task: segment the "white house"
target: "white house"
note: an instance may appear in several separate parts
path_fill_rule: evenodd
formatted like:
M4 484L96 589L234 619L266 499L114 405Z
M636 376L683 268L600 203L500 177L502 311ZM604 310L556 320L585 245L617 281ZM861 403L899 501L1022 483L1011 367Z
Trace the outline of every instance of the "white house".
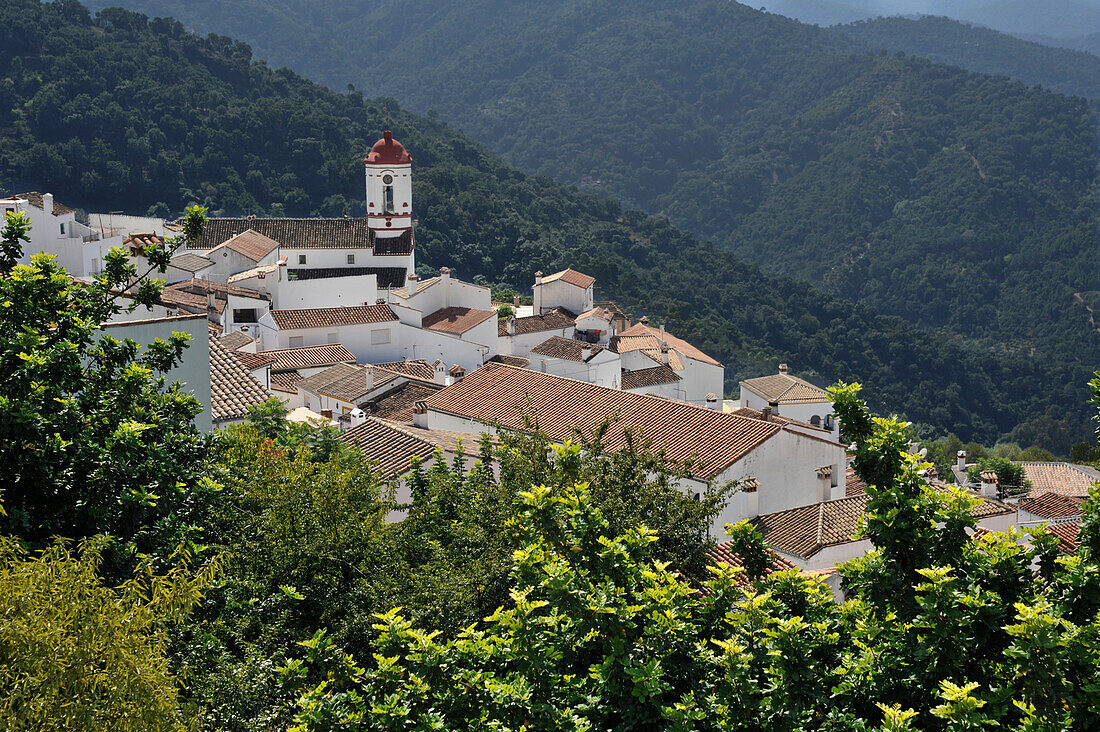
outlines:
M250 228L228 238L203 254L213 265L204 271L205 278L223 283L227 282L230 276L253 268L278 263L280 256L280 244L273 239Z
M71 276L78 278L89 277L102 271L104 255L112 248L122 246L123 239L121 235L104 236L99 232L77 221L74 210L56 201L51 193L27 192L0 199L0 219L7 213L24 213L31 222L30 241L23 244L19 263L28 265L33 254L44 253L56 256L58 264L66 269Z
M401 358L397 335L398 318L389 305L381 304L359 306L272 310L259 319L259 339L263 351L329 344L343 344L361 361L393 361Z
M609 309L604 307L596 306L576 316L575 323L576 337L580 340L607 347L611 338L618 334L616 314Z
M777 374L740 381L742 406L758 410L769 408L774 413L829 430L835 439L839 439L839 423L832 414L832 403L825 390L789 373L787 364L781 364Z
M577 379L602 386L613 388L620 388L621 365L619 355L598 345L558 336L553 336L532 349L528 368L563 377Z
M419 403L414 422L419 428L457 432L492 432L500 428L528 432L531 419L553 440L564 443L580 431L588 436L607 420L613 420L604 437L604 448L612 452L626 446L628 430L676 462L692 460L691 475L680 484L689 494L700 494L710 486L741 480L743 488L712 525L714 536L724 536L726 524L768 513L843 496L846 457L844 445L791 430L781 423L742 417L667 399L628 392L491 362Z
M587 312L593 309L594 301L593 295L595 278L571 269L566 269L544 277L540 271L536 273L533 288L533 314L541 315L558 308L562 308L574 314Z
M507 356L528 357L534 348L552 336L573 339L575 334L575 318L572 313L562 308L555 308L543 314L519 317L511 316L504 320L498 321L497 329L499 353Z

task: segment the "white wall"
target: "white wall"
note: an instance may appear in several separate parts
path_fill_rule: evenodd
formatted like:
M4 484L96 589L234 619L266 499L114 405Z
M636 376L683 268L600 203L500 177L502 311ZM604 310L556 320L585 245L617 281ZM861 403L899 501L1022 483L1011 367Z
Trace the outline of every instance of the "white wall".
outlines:
M795 404L772 407L773 413L811 424L815 416L819 419L820 425L824 428L825 418L833 412L831 402L826 401L807 404ZM742 406L758 410L769 406L769 402L751 389L742 384L740 391ZM831 431L832 439L839 440L839 422L834 419Z
M593 286L583 289L567 283L559 279L551 282L538 284L533 287L536 314L543 314L557 307L562 307L576 314L585 312L593 307Z
M298 249L284 246L280 248L281 255L287 257L287 269L307 269L376 266L403 266L404 257L374 257L373 250L368 247L360 248L321 249L311 248ZM346 258L351 254L354 258L354 263L349 264ZM306 264L300 264L299 260L300 256L306 256Z
M595 316L590 316L583 318L578 318L575 324L576 331L583 331L587 332L600 331L598 345L607 346L611 337L617 334L615 327L611 322Z
M279 247L273 250L257 262L227 247L222 247L215 250L211 250L201 253L210 259L213 266L203 270L203 278L216 282L225 283L230 275L236 274L260 265L272 264L278 260L279 254Z
M119 340L128 338L142 345L150 345L155 339L168 340L174 331L188 333L191 337L180 363L166 375L168 384L178 380L193 394L203 407L203 411L195 418L195 424L201 431L208 432L213 428L210 411L211 401L209 338L209 329L206 316L182 316L165 319L133 320L106 324L102 327L107 334Z
M722 399L724 392L724 368L686 357L681 353L680 355L685 367L683 371L676 372L682 377L680 386L685 392L684 401L701 406L707 406L706 395L711 393Z
M571 324L563 328L516 335L499 337L499 353L523 357L530 357L532 349L553 336L558 336L571 339L574 337L575 329Z
M392 165L383 165L365 164L365 182L368 217L371 218L370 227L383 231L387 229L405 229L411 227L412 205L412 188L411 163ZM380 218L386 213L384 205L384 185L383 178L387 175L393 176L393 210L392 227L385 227L385 218Z
M620 360L617 354L605 350L598 354L587 363L533 353L530 356L530 368L542 372L583 381L611 388L619 388L621 375Z
M377 276L372 274L318 279L296 280L286 280L285 271L280 270L279 274L280 278L271 290L275 309L289 309L373 305L378 300ZM236 282L237 285L256 288L265 281L254 278L248 280Z

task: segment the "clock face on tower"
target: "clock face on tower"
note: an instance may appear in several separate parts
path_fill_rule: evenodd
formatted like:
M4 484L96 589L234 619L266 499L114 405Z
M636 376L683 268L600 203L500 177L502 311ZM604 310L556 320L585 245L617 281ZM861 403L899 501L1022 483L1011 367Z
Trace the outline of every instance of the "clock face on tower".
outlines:
M387 173L382 178L384 184L388 185L392 184L394 179L392 175Z

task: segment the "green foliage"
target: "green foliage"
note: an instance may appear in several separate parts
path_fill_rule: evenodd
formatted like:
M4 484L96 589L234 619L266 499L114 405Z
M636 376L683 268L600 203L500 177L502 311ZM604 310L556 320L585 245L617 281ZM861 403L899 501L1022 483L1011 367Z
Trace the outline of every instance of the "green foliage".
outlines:
M0 272L0 390L0 481L5 487L9 530L34 543L59 535L80 538L106 532L143 551L169 550L185 537L187 517L207 490L203 481L205 440L191 422L200 407L191 395L166 382L163 375L181 359L188 336L176 333L168 342L157 341L143 350L133 341L113 339L99 328L101 323L155 301L159 290L151 275L163 267L182 238L146 252L152 268L140 274L120 249L106 255L104 272L89 284L73 281L49 256L35 254L29 266L11 266L27 228L26 222L9 215L3 234L7 267ZM202 225L202 210L190 211L185 237ZM117 291L129 285L134 296L123 300Z
M194 569L187 553L174 557L175 565L167 574L155 575L147 564L117 588L104 585L99 572L106 540L101 536L82 543L77 553L58 540L36 555L29 555L11 537L0 537L0 716L4 729L74 730L111 729L128 731L192 729L198 727L199 711L181 704L166 653L166 626L180 623L212 583L218 570L215 562Z
M1024 495L1031 491L1031 483L1028 481L1023 467L1003 457L997 456L978 460L976 464L968 468L968 479L973 482L980 482L982 472L993 470L997 475L999 489L1005 494L1018 495Z
M137 214L161 202L174 212L200 202L216 214L362 215L362 153L389 127L415 156L418 261L527 293L533 271L573 266L597 276L602 295L665 326L727 364L727 394L741 379L771 372L783 361L821 382L860 376L873 403L890 405L917 422L990 443L1025 422L1035 435L1012 438L1064 452L1081 436L1081 379L1075 366L1063 368L1017 340L931 333L791 280L773 277L656 219L540 178L523 175L451 129L404 112L391 99L366 100L356 90L342 95L252 60L251 48L221 36L198 38L170 19L153 20L116 8L93 19L76 4L15 0L0 7L0 180L22 181L89 209L110 210L126 204ZM571 165L599 165L599 192L620 192L640 182L676 189L668 210L717 227L757 206L737 241L795 243L814 250L769 258L769 262L827 263L825 253L886 230L880 212L855 216L887 191L931 217L945 202L921 198L928 190L948 196L950 213L987 201L1028 199L1033 174L1018 178L1036 114L1051 114L1050 141L1034 154L1081 161L1079 166L1042 178L1072 201L1087 185L1072 104L929 67L866 56L829 55L819 46L821 34L731 3L700 5L717 23L672 22L689 9L643 3L629 9L647 16L629 27L648 36L637 43L590 30L583 51L553 64L552 37L609 18L585 16L586 1L567 8L548 3L491 11L488 19L448 5L441 30L469 28L480 34L503 17L520 26L465 47L475 56L446 67L464 74L518 42L524 51L506 61L510 76L525 59L537 61L530 87L507 92L524 105L458 103L455 108L487 110L502 124L485 135L508 151L524 137L549 147L522 161L568 159ZM477 93L497 71L439 89L428 72L410 71L452 42L417 50L432 34L420 32L393 47L410 58L388 62L373 42L368 53L348 55L349 46L376 34L342 33L337 44L306 41L314 30L340 27L342 19L327 14L340 3L313 3L307 20L285 25L289 8L266 2L247 5L252 15L218 12L218 21L245 18L237 31L279 34L318 58L340 47L336 88L345 89L350 58L367 58L386 67L370 81L392 83L408 70L415 78L402 93ZM984 157L971 138L1013 141L1004 169L989 163L1001 188L989 192L982 184L945 186L937 171L952 176L953 125L972 111L992 123L957 136ZM997 302L1016 339L1024 323L1035 337L1071 337L1085 319L1058 289L1034 309L1014 289L1010 302ZM912 269L906 259L883 267L899 277L867 297L940 307L926 292L985 294L987 282L950 283ZM1086 215L1071 234L1043 227L1043 247L1022 243L1021 266L1091 271L1068 255L1092 225ZM919 218L910 229L874 235L878 249L906 256L933 231L949 236L959 225ZM560 105L544 75L606 68L615 74L605 94L602 83L551 82L555 90L601 96ZM890 134L892 100L867 98L880 79L897 92L916 131L909 136ZM978 237L967 248L934 240L936 251L979 257L1005 248ZM743 125L737 142L709 132L681 134L702 117L719 126ZM632 74L637 62L691 69L689 84L669 72ZM878 280L862 271L836 287L848 296ZM671 55L635 50L658 48L687 28L693 35ZM663 208L667 191L638 192L625 197ZM554 130L545 134L514 117L521 106ZM569 16L546 33L534 15L548 10ZM621 94L617 85L633 78L666 80ZM193 21L206 4L167 7ZM779 110L817 105L789 124ZM1006 107L1020 123L1009 131L996 120ZM620 122L634 117L653 124L623 132ZM663 95L662 89L699 92L688 101ZM867 182L838 196L834 188L847 179ZM728 171L719 185L697 167ZM623 155L642 161L643 171L611 159ZM975 276L1005 265L959 267ZM877 170L849 169L870 154ZM1090 358L1075 340L1071 364ZM1069 317L1063 328L1034 313ZM563 171L563 180L588 180L592 175ZM405 3L399 12L409 18L423 6ZM817 95L849 81L834 99ZM1055 289L1060 276L1046 273L1042 281ZM1053 245L1059 254L1031 261ZM1001 322L982 309L980 323ZM630 47L629 64L613 53ZM607 97L632 106L619 110Z

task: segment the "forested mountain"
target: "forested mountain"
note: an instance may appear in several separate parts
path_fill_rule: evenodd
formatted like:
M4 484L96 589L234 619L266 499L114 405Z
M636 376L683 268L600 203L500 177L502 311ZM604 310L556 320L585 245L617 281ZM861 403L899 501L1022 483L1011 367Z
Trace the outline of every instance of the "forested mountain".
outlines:
M664 219L650 218L555 183L518 172L455 131L402 111L390 101L366 101L359 93L337 94L294 75L252 61L249 47L225 38L201 39L185 32L180 24L115 9L93 20L78 3L18 0L0 11L0 131L0 187L50 189L64 202L85 208L177 211L190 202L206 204L212 212L305 215L362 214L361 157L382 128L392 127L415 156L419 261L432 266L451 265L463 277L526 288L535 269L572 265L599 277L601 296L613 296L637 315L647 312L727 363L731 389L737 379L770 371L781 359L828 380L863 379L873 400L935 427L990 440L1022 423L1066 417L1064 405L1080 404L1081 370L1013 356L993 356L955 338L924 332L787 279L771 277L672 227ZM1075 409L1062 427L1079 433L1085 426ZM1024 442L1043 442L1024 424ZM1052 373L1054 382L1040 390L1032 387ZM1067 450L1071 435L1052 447Z
M1066 366L1100 361L1100 340L1084 306L1100 288L1093 252L1100 233L1095 128L1086 102L914 58L870 52L862 42L723 0L679 2L600 0L518 4L496 0L348 2L127 0L133 6L177 14L197 27L239 32L269 57L340 89L351 81L370 94L386 94L460 127L519 166L645 208L758 264L767 272L787 275L923 326L946 328L978 353L1012 353Z
M922 57L938 62L956 65L971 71L1008 76L1030 85L1039 85L1056 92L1085 97L1093 100L1100 99L1100 58L1089 53L1054 47L1020 39L1007 34L941 17L926 16L919 18L884 17L838 26L835 30L876 47Z

